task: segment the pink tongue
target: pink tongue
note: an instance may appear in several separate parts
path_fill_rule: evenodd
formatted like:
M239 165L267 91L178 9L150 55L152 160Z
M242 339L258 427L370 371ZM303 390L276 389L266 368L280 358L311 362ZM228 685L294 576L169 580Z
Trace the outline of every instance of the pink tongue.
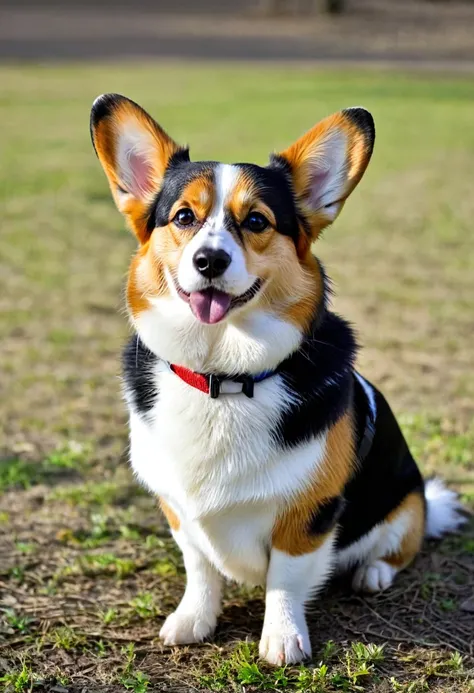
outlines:
M211 288L204 291L192 292L190 295L190 306L195 317L202 322L208 324L213 324L222 320L228 312L231 301L231 296L223 292Z

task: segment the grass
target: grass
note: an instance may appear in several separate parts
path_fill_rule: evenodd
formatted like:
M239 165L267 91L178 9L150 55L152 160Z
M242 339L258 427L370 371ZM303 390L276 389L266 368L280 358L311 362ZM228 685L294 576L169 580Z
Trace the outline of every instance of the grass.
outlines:
M3 434L0 441L0 584L8 598L0 604L1 632L8 641L0 654L0 678L8 691L25 691L37 686L89 687L92 680L103 691L192 690L258 691L262 690L349 691L466 693L474 686L472 614L467 610L472 592L474 529L429 547L387 594L365 599L354 596L342 580L310 607L314 660L304 666L273 670L258 661L256 648L263 615L262 591L229 586L215 642L193 648L164 648L156 638L163 618L177 604L184 585L182 561L150 496L137 487L127 467L126 418L120 395L119 352L128 330L121 299L126 266L135 245L112 204L105 180L89 142L87 122L92 98L104 91L121 91L147 107L179 142L190 142L193 157L266 162L268 152L286 146L324 114L352 104L363 104L374 113L378 131L375 154L365 179L333 229L328 230L317 249L336 285L335 308L357 324L361 344L360 369L385 391L426 474L438 473L461 492L467 506L474 507L474 379L472 375L473 216L474 107L472 79L412 74L323 70L300 67L232 67L136 64L75 67L2 67L0 191L2 230L0 237L0 388L9 395L0 399Z

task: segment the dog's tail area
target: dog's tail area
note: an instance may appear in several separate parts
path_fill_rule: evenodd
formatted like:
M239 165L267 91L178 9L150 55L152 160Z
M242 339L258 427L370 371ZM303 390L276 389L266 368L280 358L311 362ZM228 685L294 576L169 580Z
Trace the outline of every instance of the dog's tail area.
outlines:
M463 514L463 508L455 491L448 489L440 479L433 478L426 481L425 486L425 495L427 507L426 528L425 535L429 538L440 538L443 534L448 533L455 532L465 523L467 519Z

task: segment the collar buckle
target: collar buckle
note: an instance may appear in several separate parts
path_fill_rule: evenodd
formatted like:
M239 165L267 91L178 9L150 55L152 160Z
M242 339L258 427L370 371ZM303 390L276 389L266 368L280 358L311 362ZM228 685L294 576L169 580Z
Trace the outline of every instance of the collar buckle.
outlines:
M240 394L239 392L231 393L221 393L221 389L222 379L213 374L208 375L209 395L211 398L216 399L222 394ZM249 398L254 398L254 379L250 376L244 376L246 377L231 379L235 382L242 383L242 389L240 392Z
M214 399L218 398L220 394L220 390L221 382L218 376L210 374L208 378L209 386L209 396Z

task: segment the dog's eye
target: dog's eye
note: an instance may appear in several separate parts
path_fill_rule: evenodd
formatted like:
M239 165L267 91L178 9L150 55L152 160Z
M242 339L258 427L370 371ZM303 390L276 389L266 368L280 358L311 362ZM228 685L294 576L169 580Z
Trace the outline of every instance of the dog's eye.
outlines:
M269 223L265 216L263 214L256 212L251 212L247 217L243 223L243 226L249 230L255 232L260 232L264 230L268 227Z
M187 208L181 208L176 214L173 221L181 226L189 226L195 221L195 217L191 209Z

